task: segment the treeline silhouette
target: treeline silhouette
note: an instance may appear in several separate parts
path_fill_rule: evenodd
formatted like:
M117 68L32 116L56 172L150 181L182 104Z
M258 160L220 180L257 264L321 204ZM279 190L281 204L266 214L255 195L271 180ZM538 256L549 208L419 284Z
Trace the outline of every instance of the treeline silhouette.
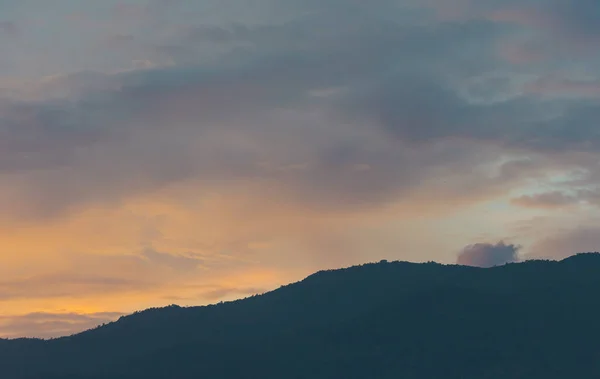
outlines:
M319 272L300 282L285 286L266 294L211 306L184 308L173 306L142 311L95 329L72 336L50 340L0 340L0 379L186 379L190 378L237 379L574 379L600 378L600 253L578 254L562 261L530 261L486 269L433 263L379 262L345 269Z

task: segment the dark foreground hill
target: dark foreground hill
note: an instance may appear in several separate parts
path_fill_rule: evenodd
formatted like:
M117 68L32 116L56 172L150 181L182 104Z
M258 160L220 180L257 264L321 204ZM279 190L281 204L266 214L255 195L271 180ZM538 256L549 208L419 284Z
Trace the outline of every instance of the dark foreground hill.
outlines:
M534 261L487 269L435 264L389 263L385 262L314 274L303 281L260 296L212 306L190 308L170 307L140 312L99 328L70 337L47 341L29 340L0 341L0 379L132 379L142 378L277 379L415 379L531 379L600 378L600 254L582 254L560 262Z

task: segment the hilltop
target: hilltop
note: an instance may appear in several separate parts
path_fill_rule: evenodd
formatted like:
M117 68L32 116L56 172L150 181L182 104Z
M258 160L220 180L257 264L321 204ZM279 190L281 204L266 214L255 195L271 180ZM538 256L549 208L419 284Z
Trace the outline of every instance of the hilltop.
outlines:
M262 295L215 305L185 308L174 306L146 310L121 318L117 321L73 336L50 340L0 340L0 377L7 379L76 379L197 378L236 379L244 378L285 379L381 378L510 379L599 378L600 371L600 253L581 254L561 261L529 261L486 269L433 263L382 262L316 273L301 281Z

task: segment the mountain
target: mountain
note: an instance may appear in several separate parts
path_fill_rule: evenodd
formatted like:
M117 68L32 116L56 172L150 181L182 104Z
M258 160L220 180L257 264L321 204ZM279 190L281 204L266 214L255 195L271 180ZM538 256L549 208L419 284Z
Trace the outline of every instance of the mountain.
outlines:
M529 379L600 378L600 253L578 255L562 261L529 261L486 269L433 263L381 262L337 270L319 272L300 282L285 286L266 294L232 302L200 307L183 308L176 306L142 311L101 327L72 336L53 340L0 340L0 379L156 379L160 378L259 379Z

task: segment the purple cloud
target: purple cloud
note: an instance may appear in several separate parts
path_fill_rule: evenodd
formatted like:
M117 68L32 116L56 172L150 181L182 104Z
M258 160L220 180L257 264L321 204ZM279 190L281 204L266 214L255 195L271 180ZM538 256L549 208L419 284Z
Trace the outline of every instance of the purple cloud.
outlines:
M459 254L457 258L457 264L462 265L473 266L487 268L502 265L508 263L515 262L519 260L518 252L520 248L519 246L511 244L506 244L502 241L496 244L484 243L479 243L466 246Z

